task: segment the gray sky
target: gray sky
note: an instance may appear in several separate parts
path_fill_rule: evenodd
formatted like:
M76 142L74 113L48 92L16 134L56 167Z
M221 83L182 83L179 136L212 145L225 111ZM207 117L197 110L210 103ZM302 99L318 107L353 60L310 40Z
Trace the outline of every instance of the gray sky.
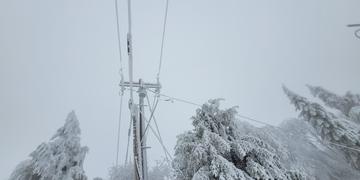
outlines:
M305 84L320 85L341 94L348 90L359 93L360 41L353 36L353 30L345 27L348 23L360 23L360 0L304 0L300 1L290 0L263 1L257 0L170 0L168 26L165 45L164 62L161 77L162 93L200 103L212 98L222 97L226 99L224 106L238 105L240 113L276 125L285 118L298 116L280 89L283 83L301 94L308 95ZM113 0L60 0L56 1L42 0L14 0L10 1L0 0L0 179L6 179L17 164L24 159L42 142L48 140L63 123L68 112L75 109L81 124L82 134L82 144L91 147L85 162L85 169L90 178L97 176L107 177L108 169L115 161L116 135L117 119L119 110L118 81L119 58L117 50L116 31ZM141 77L148 81L155 81L160 47L162 22L165 0L138 1L133 1L135 79ZM190 118L194 113L196 107L186 104L165 102L161 101L156 114L165 143L172 150L176 142L176 135L192 128ZM125 53L126 16L125 0L120 0L120 9L123 49ZM124 117L122 125L121 156L123 162L126 143L126 129L128 125L128 109L124 108ZM153 148L149 150L150 161L160 159L163 154L159 145L150 137L149 142ZM127 69L127 59L124 55L125 66Z

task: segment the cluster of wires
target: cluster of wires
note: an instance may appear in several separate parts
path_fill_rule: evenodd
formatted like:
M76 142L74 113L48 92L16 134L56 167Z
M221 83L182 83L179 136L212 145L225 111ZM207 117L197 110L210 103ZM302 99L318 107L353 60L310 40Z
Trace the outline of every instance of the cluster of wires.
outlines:
M182 98L173 97L168 95L162 94L159 95L162 96L166 98L169 98L170 102L179 102L194 106L199 107L201 107L202 106L198 103L193 102L188 100L180 99ZM268 126L275 128L279 128L275 126L264 121L259 120L255 118L251 118L251 117L240 114L237 114L237 117L241 119L251 121L260 124ZM336 143L324 140L325 139L320 140L323 141L325 143L336 146L341 148L348 149L348 150L360 152L360 149ZM166 101L168 101L167 99Z
M166 160L170 160L172 158L168 150L165 146L162 139L155 117L154 113L156 109L159 99L159 95L160 91L158 90L155 92L157 93L154 97L154 102L152 106L150 103L149 98L147 95L148 105L151 114L146 126L145 131L145 135L149 127L154 135L160 143L165 153ZM128 40L127 45L129 57L129 70L130 84L131 104L133 100L132 95L133 90L132 87L132 58L131 35L131 0L128 0L128 19L129 31L127 36ZM116 27L117 33L118 49L120 64L120 68L119 72L121 80L122 85L124 81L123 68L123 61L122 56L121 45L120 24L119 19L118 0L115 0L115 5ZM164 45L168 12L169 4L169 0L166 0L166 3L162 31L161 42L158 71L156 76L158 85L160 80L160 76L163 59ZM116 152L116 166L120 165L119 164L120 139L121 129L121 124L123 103L123 99L125 88L124 86L121 86L120 99L120 105L118 123L117 133ZM128 133L125 163L126 164L128 163L129 149L132 123L132 119L130 122ZM156 131L150 124L153 119L155 123ZM145 112L140 112L143 114Z

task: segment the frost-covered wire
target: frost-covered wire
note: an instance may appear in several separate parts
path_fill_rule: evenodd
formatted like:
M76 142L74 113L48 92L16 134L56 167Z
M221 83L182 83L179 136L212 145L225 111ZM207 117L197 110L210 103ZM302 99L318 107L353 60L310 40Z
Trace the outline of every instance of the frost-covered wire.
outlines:
M118 3L118 0L115 0L115 7L116 23L117 34L118 48L120 64L120 68L119 73L121 77L122 80L123 78L123 65L122 60L123 62L122 58L121 43L119 21Z
M172 161L172 157L169 152L165 145L164 144L161 137L159 136L151 125L152 124L149 124L150 130L151 130L153 134L156 138L162 147L164 151L166 157L165 158L170 162ZM149 123L149 122L145 117L144 120L147 122L145 123ZM140 112L143 113L145 112Z
M159 93L156 92L152 90L148 90L151 92L155 94L159 94L157 95L162 96L170 99L171 100L181 102L192 105L200 107L203 105L201 105L197 103L196 103L186 100L174 97Z
M150 101L148 96L146 96L147 98L148 106L150 111L154 112L154 107L155 109L157 105L159 100L159 97L156 96L154 99L155 102L153 104L155 105L151 106ZM153 115L154 122L156 127L157 132L162 142L162 137L159 129L155 115ZM155 103L156 101L156 105Z
M164 44L166 29L168 13L169 1L170 0L166 0L165 15L164 14L163 28L161 44L160 54L159 63L158 71L157 76L158 82L159 80L162 64L163 54Z
M243 119L249 120L254 122L266 125L273 127L277 127L273 125L262 121L257 120L253 118L248 117L240 114L237 114L237 116Z
M157 121L155 115L153 115L154 122L156 129L159 139L160 143L163 143L162 137L159 129ZM163 149L165 153L165 157L170 163L170 159L172 159L171 155L170 155L168 150L167 150L165 145L162 145ZM148 105L150 111L153 112L155 107L153 106L154 107L153 109L150 103L149 97L147 96L146 95L147 99ZM155 96L156 102L156 106L157 104L159 99L156 97ZM150 121L149 122L150 124Z
M333 145L344 148L349 149L351 150L360 152L360 149L350 147L335 143L328 141L324 141L326 142Z
M351 150L360 152L360 149L355 148L351 147L350 147L336 143L335 143L328 141L322 139L321 141L322 141L329 144L344 148ZM270 124L263 121L255 120L257 119L247 117L242 115L238 115L239 117L252 121L262 124L267 125L272 127L277 128L276 126Z
M118 166L119 157L120 145L120 138L121 122L122 114L123 98L123 94L121 94L120 101L119 117L118 124L117 138L116 157L116 166Z
M131 133L132 118L130 116L130 122L128 132L127 144L125 158L125 164L126 166L128 162L129 150L130 141Z
M120 66L119 73L121 77L121 81L125 80L124 79L123 72L122 58L120 34L119 19L118 4L118 0L115 0L115 6L116 24L117 34L118 46L119 58L120 62ZM121 89L120 96L120 105L118 121L117 139L116 156L116 166L118 166L119 156L120 147L119 149L120 142L120 134L121 126L122 110L123 100L124 88L122 85Z
M147 97L148 104L150 111L150 116L147 124L146 125L145 129L144 130L144 134L143 134L141 139L143 139L143 138L147 132L147 131L152 119L153 119L155 110L156 110L159 100L159 99L155 97L155 103L153 107L155 108L152 108L147 94L146 95L146 99Z
M270 124L263 121L256 120L256 119L241 115L238 114L239 117L242 118L252 121L262 124L267 125L272 127L277 128L276 126ZM339 144L328 141L322 139L321 141L322 141L326 143L340 147L341 147L352 150L360 152L360 149L354 148Z
M277 128L277 127L271 124L267 123L263 121L257 120L257 119L246 116L239 114L237 114L237 116L243 119L249 120L255 122L266 125ZM163 96L171 99L177 101L192 105L198 106L201 107L201 105L197 103L192 102L190 101L177 98L172 97L167 95L161 94L158 95ZM328 142L330 144L341 147L351 150L360 152L360 149L355 148L346 146L344 145L339 144L327 141L325 142ZM156 92L152 91L150 91L154 93Z

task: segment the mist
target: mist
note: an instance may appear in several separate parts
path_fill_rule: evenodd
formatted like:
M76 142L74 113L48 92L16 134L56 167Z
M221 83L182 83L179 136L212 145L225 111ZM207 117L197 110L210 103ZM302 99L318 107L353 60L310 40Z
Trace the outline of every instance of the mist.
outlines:
M184 0L180 1L170 1L162 70L160 80L162 86L161 93L201 104L212 98L224 98L223 107L238 106L239 113L278 126L283 120L298 116L281 89L283 83L300 94L310 95L304 84L320 85L342 95L349 90L359 94L360 90L359 78L360 74L360 40L353 36L354 29L346 27L347 24L360 22L359 1L312 0L296 1L277 0L272 2L256 0L249 1ZM120 67L117 43L114 1L76 0L49 1L43 0L26 1L22 0L0 1L0 136L0 179L7 179L16 165L27 157L40 143L49 139L63 123L68 112L76 110L82 132L82 143L90 148L84 166L89 178L108 176L109 168L115 164L117 127L120 103L119 90L120 77L118 73ZM156 82L156 75L160 50L162 24L165 1L161 0L143 1L134 0L133 4L134 80L141 78L149 82ZM192 128L191 119L197 107L186 103L165 101L159 103L155 113L164 142L172 154L176 141L176 136ZM125 79L128 79L126 48L127 16L126 1L119 1L121 38L125 72ZM120 146L120 161L124 162L130 113L126 105L129 97L126 91L122 120ZM148 143L151 147L148 151L149 162L152 166L156 160L162 159L164 155L161 147L154 137L149 136Z

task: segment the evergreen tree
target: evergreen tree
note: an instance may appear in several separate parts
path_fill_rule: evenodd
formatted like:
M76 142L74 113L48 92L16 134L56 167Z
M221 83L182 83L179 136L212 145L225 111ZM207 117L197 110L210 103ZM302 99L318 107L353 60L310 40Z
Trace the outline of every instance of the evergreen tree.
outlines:
M71 111L68 115L64 126L59 129L49 142L40 144L30 155L31 159L25 161L19 164L13 172L9 180L86 180L87 178L83 169L83 162L88 149L87 147L82 147L80 144L80 129L78 121L74 111Z
M332 113L329 112L323 107L317 103L311 102L305 98L296 94L285 87L283 87L285 94L287 95L291 102L295 106L296 110L300 111L300 117L311 124L318 133L324 140L329 142L338 144L336 147L341 149L349 163L356 169L360 170L360 152L355 149L360 149L360 125L355 123L345 116L341 117L338 117ZM345 107L341 99L342 98L334 98L334 95L325 95L324 91L320 88L315 89L313 88L312 90L314 94L322 94L321 97L326 104L331 107L336 107L344 110L345 108L340 107ZM348 148L340 147L342 146L350 147ZM337 104L336 100L341 101Z
M219 109L220 103L220 99L211 100L196 111L196 115L192 117L194 129L178 136L178 140L175 149L175 158L173 162L173 166L176 180L228 180L251 179L305 179L301 173L293 171L289 171L284 168L280 162L279 157L275 154L275 150L270 146L257 137L243 135L239 130L235 117L237 112L235 107L223 110Z
M307 85L310 91L314 97L318 97L320 99L329 107L334 108L338 110L344 114L344 115L349 116L351 109L357 106L360 106L360 95L351 93L350 91L345 94L344 96L340 96L325 89L319 86L313 86Z

